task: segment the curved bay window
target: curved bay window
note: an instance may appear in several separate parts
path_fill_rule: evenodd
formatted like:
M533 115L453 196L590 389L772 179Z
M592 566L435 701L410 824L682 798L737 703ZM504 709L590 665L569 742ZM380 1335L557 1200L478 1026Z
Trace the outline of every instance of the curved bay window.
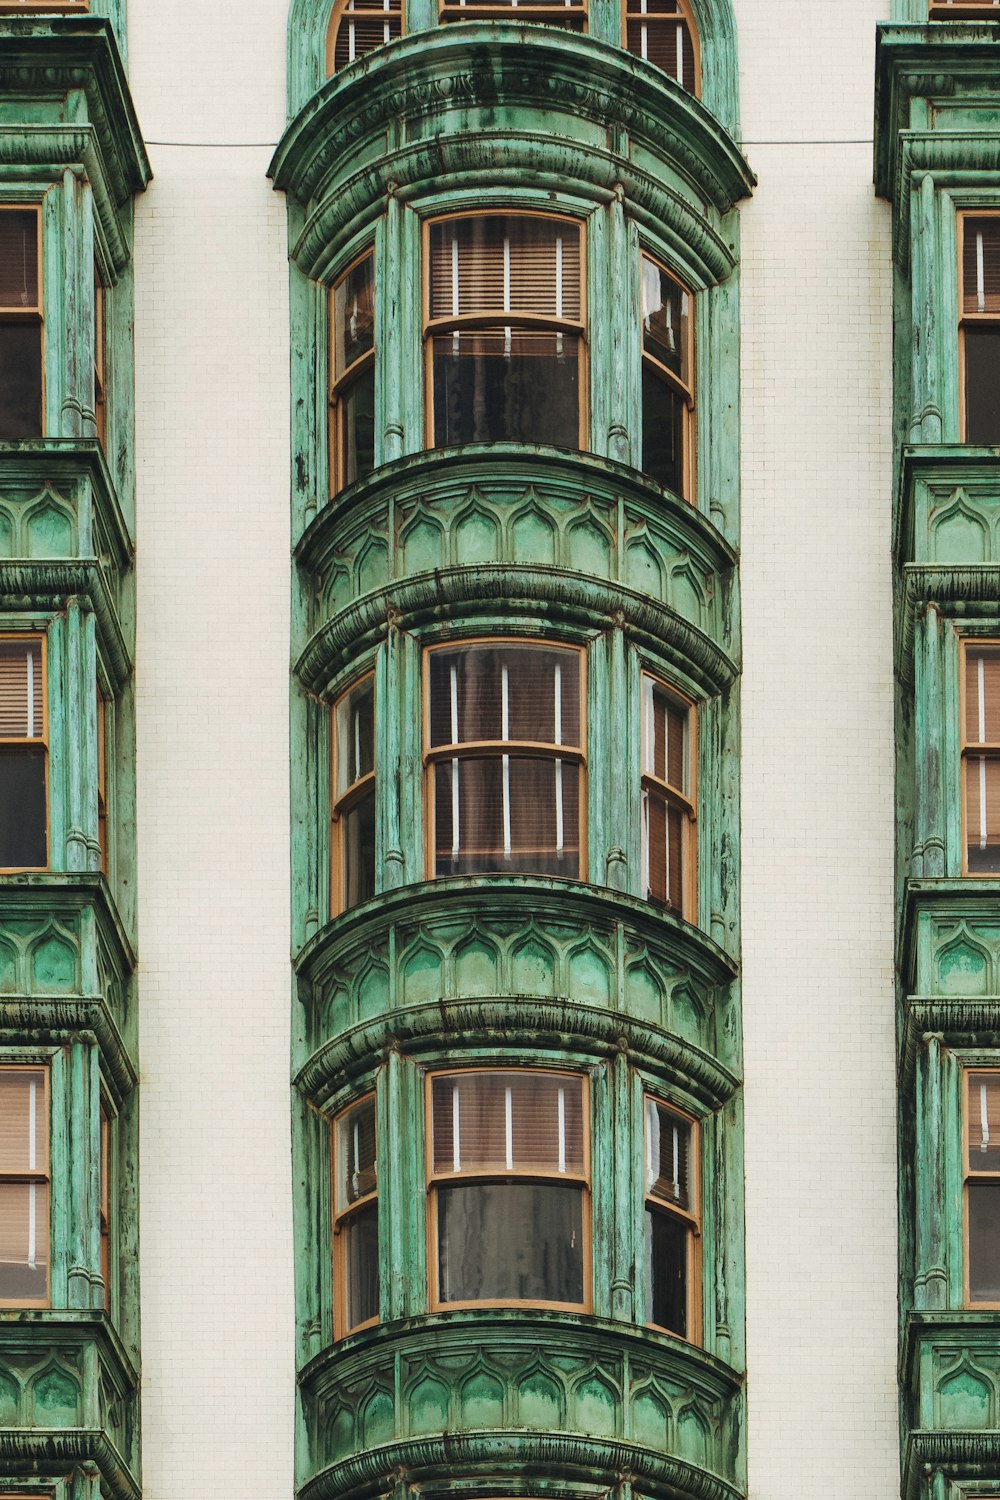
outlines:
M695 810L693 778L696 719L694 708L653 678L642 675L642 804L644 893L647 898L690 917L695 907Z
M331 836L331 909L334 913L369 899L375 892L375 766L374 757L375 701L374 676L368 675L338 698L333 711L333 794Z
M645 1101L646 1176L645 1181L646 1304L648 1322L692 1341L698 1341L700 1284L696 1254L700 1233L696 1187L697 1127L693 1121L649 1097Z
M48 1302L49 1228L49 1128L48 1073L44 1067L1 1066L0 1071L0 1307L39 1306Z
M438 220L427 225L428 276L426 338L429 444L433 446L511 441L581 448L584 441L585 344L582 227L568 220L538 215L489 214Z
M44 653L44 637L26 635L0 638L0 869L45 869L48 862L47 819L47 764Z
M335 1338L376 1322L379 1316L378 1223L375 1095L370 1095L338 1115L334 1122L333 1210L334 1214L334 1312Z
M443 22L467 20L505 20L540 23L558 26L578 32L585 31L587 23L587 10L585 0L441 0L440 17Z
M425 757L432 848L428 873L439 876L490 873L530 873L582 878L584 874L584 663L581 649L504 641L431 648L425 655L427 699Z
M641 258L641 295L643 348L642 371L642 468L655 482L685 498L693 498L693 366L691 328L692 298L683 286L645 253Z
M626 0L625 19L625 46L629 52L650 62L671 76L687 90L697 95L699 91L697 30L686 0Z
M1000 1306L1000 1071L970 1071L966 1072L964 1173L966 1234L965 1299L968 1304Z
M369 251L349 268L335 284L331 293L330 483L331 493L335 493L371 472L375 462L375 386L374 251Z
M963 441L990 446L1000 442L1000 215L984 216L959 215L961 270L960 323Z
M358 58L402 35L402 8L400 0L341 0L334 8L327 34L327 74L331 75L347 66Z
M525 1069L434 1074L428 1077L431 1306L473 1305L478 1303L555 1305L586 1309L590 1302L588 1098L584 1079L578 1075Z

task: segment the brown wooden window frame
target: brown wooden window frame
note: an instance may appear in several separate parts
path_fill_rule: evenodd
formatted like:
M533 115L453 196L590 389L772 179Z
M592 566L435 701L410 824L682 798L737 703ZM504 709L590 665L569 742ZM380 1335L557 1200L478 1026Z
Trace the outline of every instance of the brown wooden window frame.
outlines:
M682 434L683 451L681 469L680 497L694 504L696 495L696 363L695 316L697 304L696 296L678 276L647 248L640 247L639 271L640 281L640 343L642 351L642 367L678 395L683 405ZM687 370L687 382L681 378L646 348L644 332L645 313L642 264L647 261L676 286L688 303L686 343L681 362Z
M0 1298L0 1309L34 1308L51 1306L52 1276L52 1231L51 1227L52 1205L52 1140L51 1073L49 1065L43 1061L18 1063L1 1061L0 1071L41 1074L44 1080L44 1095L42 1106L46 1127L45 1133L47 1146L45 1165L16 1172L0 1172L0 1185L31 1183L47 1188L46 1214L48 1219L46 1279L46 1295L45 1299L31 1298Z
M332 10L326 36L326 76L331 77L349 67L360 58L405 34L405 11L404 0L383 0L380 5L358 7L355 0L338 0ZM341 29L346 21L349 27L351 17L361 17L370 22L383 18L383 30L388 29L391 34L378 41L355 50L353 44L349 44L349 50L355 53L338 65L336 60L337 46Z
M973 1300L970 1289L970 1216L969 1193L970 1183L994 1184L1000 1194L1000 1170L993 1172L974 1172L970 1166L971 1115L970 1092L973 1078L984 1075L995 1076L1000 1082L1000 1068L970 1065L962 1069L962 1113L963 1243L963 1300L966 1307L985 1309L1000 1309L1000 1300Z
M378 1119L376 1090L372 1089L349 1103L335 1114L330 1124L331 1156L331 1204L333 1255L333 1308L334 1338L338 1340L346 1336L377 1325L381 1320L381 1311L371 1318L352 1324L348 1323L348 1237L344 1232L348 1223L374 1204L379 1213L378 1170ZM344 1121L369 1103L373 1109L375 1138L374 1188L341 1209L338 1205L339 1132Z
M971 760L979 759L984 763L988 761L1000 762L1000 742L973 741L968 739L967 732L968 691L967 687L968 653L979 649L995 650L1000 657L1000 638L990 637L967 636L960 638L960 702L959 721L960 749L960 784L962 840L962 875L971 879L998 879L996 872L969 870L969 844L968 765Z
M34 213L36 220L36 254L37 262L36 279L37 293L35 306L29 307L0 306L0 325L29 324L38 328L40 377L39 386L39 417L40 435L44 438L46 430L45 318L44 313L45 292L44 281L42 206L39 202L0 202L0 213ZM53 10L61 7L40 4L29 8ZM69 4L66 9L85 8ZM6 8L0 2L0 14ZM12 9L21 9L22 5L13 5Z
M640 679L642 828L642 869L644 898L658 905L678 910L686 920L695 921L697 909L697 846L698 824L697 810L698 732L698 710L694 702L656 674L643 669ZM682 841L682 901L679 908L673 908L670 902L651 895L649 885L649 800L651 796L678 810L685 819ZM655 693L661 693L672 701L685 715L685 756L688 792L660 778L649 767L652 757L649 741L651 706Z
M471 0L470 4L462 0L439 0L439 21L443 24L466 21L507 21L518 23L546 24L583 33L589 29L589 0L572 0L571 4L563 0L552 0L547 4L542 0L528 0L528 4L513 0L506 4L493 0Z
M660 69L695 97L700 97L701 87L701 67L699 30L689 0L675 0L678 12L674 15L663 13L651 13L644 9L647 0L625 0L622 16L621 45L631 55L643 58L655 66L660 66L648 58L641 48L636 51L629 43L629 26L655 25L665 28L669 25L684 26L690 41L693 55L693 77L690 83L669 69Z
M107 745L107 729L108 705L99 680L96 684L97 794L98 838L101 856L101 870L107 878L109 872L108 812Z
M368 371L375 368L378 338L376 297L377 293L377 268L375 246L370 244L352 260L330 286L328 296L329 322L328 421L329 486L331 498L347 487L341 427L342 406L347 395ZM336 309L336 295L351 273L370 258L372 265L373 319L372 324L372 347L345 366L344 370L337 374L337 340L339 330Z
M434 1069L425 1073L425 1148L427 1248L429 1307L432 1312L489 1307L546 1308L585 1313L592 1311L593 1291L591 1121L590 1087L587 1074L569 1069L526 1065L515 1060L498 1064ZM579 1303L532 1299L490 1298L442 1301L440 1297L439 1268L438 1188L458 1183L483 1183L532 1182L579 1186L581 1194L583 1300ZM581 1172L546 1172L513 1168L509 1170L467 1170L444 1172L434 1170L433 1089L435 1080L477 1074L503 1074L507 1073L533 1074L570 1079L580 1087L582 1166Z
M578 815L579 873L574 877L543 876L539 878L564 878L585 881L587 877L587 662L585 646L547 638L500 636L449 640L424 647L422 670L425 862L426 879L449 878L436 873L437 860L435 770L439 762L486 757L525 756L570 762L579 768ZM579 668L579 746L543 742L504 740L462 741L431 746L430 660L435 653L478 647L494 649L505 645L543 650L560 649L577 655ZM490 874L471 872L468 878L490 879ZM525 873L512 868L511 874Z
M330 908L333 917L350 908L346 900L344 819L365 796L371 795L377 799L375 743L378 719L377 691L375 673L373 669L357 678L337 696L332 706L330 720L331 763L330 880ZM372 684L373 764L371 771L365 773L338 793L337 782L339 765L338 748L338 711L342 705L348 702L353 694L367 683Z
M106 387L107 341L105 287L95 260L94 269L94 369L93 373L94 387L94 410L96 433L103 450L107 452L107 392Z
M1000 333L1000 311L968 311L965 307L965 245L967 225L971 221L987 219L1000 220L1000 209L983 208L960 211L957 216L957 247L958 263L957 274L959 395L960 441L967 442L967 402L966 337L967 329L996 327Z
M981 20L991 16L1000 21L1000 0L971 0L957 0L957 3L947 3L947 0L931 0L929 7L929 19L943 21Z
M112 1305L112 1280L111 1273L113 1226L112 1219L113 1175L113 1141L114 1121L108 1105L102 1097L99 1107L99 1138L100 1160L99 1183L99 1221L101 1273L104 1285L104 1309L110 1313Z
M647 1324L700 1347L703 1342L703 1329L701 1155L701 1128L698 1119L647 1089L643 1095L643 1132L644 1212L662 1213L683 1225L686 1232L686 1334L681 1334L652 1321L652 1308L647 1306ZM689 1130L688 1160L691 1208L686 1210L665 1196L653 1193L651 1146L649 1132L649 1112L651 1108L664 1111Z
M578 364L577 385L579 402L578 449L583 452L587 446L589 396L588 375L588 344L587 227L584 220L568 215L523 208L515 204L481 209L475 207L433 216L422 222L422 280L425 401L425 447L438 447L434 430L434 399L433 346L435 338L450 333L489 331L510 327L529 331L565 333L578 339ZM514 217L560 222L571 226L579 232L579 299L581 317L577 320L537 314L482 310L437 317L431 317L431 231L433 227L452 221Z
M45 806L45 831L46 859L44 864L28 866L0 865L0 874L26 872L49 869L51 864L51 829L48 686L48 648L47 633L38 631L22 632L0 632L0 642L13 641L19 643L30 641L39 641L42 678L41 696L42 712L42 734L33 736L7 737L0 736L0 758L5 748L30 746L39 748L42 752L44 761Z

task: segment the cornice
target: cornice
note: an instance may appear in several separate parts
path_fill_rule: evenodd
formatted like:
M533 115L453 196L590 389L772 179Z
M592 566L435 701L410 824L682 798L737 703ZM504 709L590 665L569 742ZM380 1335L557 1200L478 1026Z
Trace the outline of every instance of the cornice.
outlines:
M1000 1434L995 1431L953 1431L913 1430L905 1437L903 1492L904 1500L916 1500L926 1493L926 1479L929 1472L942 1471L951 1479L977 1481L1000 1479Z
M132 661L104 571L97 560L22 560L0 561L0 593L6 611L62 611L72 598L84 598L94 611L103 655L115 692L120 691L131 675Z
M903 1000L903 1025L899 1065L899 1088L901 1097L909 1097L914 1083L917 1055L926 1036L936 1036L946 1048L1000 1049L1000 998L956 998L936 996L906 996Z
M76 1465L95 1465L101 1475L102 1497L105 1493L109 1500L140 1500L140 1487L117 1448L103 1429L80 1427L64 1430L35 1427L30 1429L0 1428L0 1465L6 1477L62 1477Z
M91 1034L99 1047L107 1076L117 1093L117 1103L134 1090L138 1080L137 1071L105 999L101 996L51 997L4 995L0 997L0 1043L6 1046L43 1042L59 1046L67 1039Z
M384 638L390 624L405 631L444 620L471 622L487 614L493 617L530 616L542 622L557 621L580 630L604 631L613 623L624 624L633 639L679 669L707 696L727 691L739 674L739 665L704 633L678 614L644 594L618 584L586 578L574 572L541 566L488 565L457 566L416 575L373 591L339 613L315 634L295 664L295 671L307 690L322 694L340 671L361 653L372 650Z

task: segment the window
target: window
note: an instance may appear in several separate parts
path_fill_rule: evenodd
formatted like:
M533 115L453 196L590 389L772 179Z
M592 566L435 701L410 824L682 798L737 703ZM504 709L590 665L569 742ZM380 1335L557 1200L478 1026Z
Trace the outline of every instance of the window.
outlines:
M1000 19L1000 0L931 0L929 12L931 20Z
M426 656L428 705L425 753L432 848L429 873L438 876L517 872L583 878L584 783L583 654L578 649L507 641L429 649Z
M1000 873L1000 642L976 642L964 641L964 702L962 748L964 785L966 873L975 875Z
M334 1122L334 1310L335 1336L339 1337L376 1321L379 1316L378 1220L375 1097L371 1095L339 1114Z
M107 731L107 705L99 683L96 683L97 767L97 790L98 836L101 854L101 870L106 876L109 870L108 857L107 786L107 755L106 751Z
M642 789L643 879L646 898L691 917L695 909L695 864L696 836L693 782L695 709L652 677L642 675Z
M965 1196L967 1247L966 1285L968 1303L1000 1305L1000 1072L967 1070L966 1075L966 1111Z
M980 217L964 215L959 217L961 261L960 337L963 398L964 442L989 445L1000 442L1000 216Z
M587 1094L581 1076L526 1069L435 1074L429 1077L431 1254L432 1304L515 1303L551 1304L586 1308L590 1299Z
M0 637L0 869L39 869L47 867L47 815L45 655L43 637L25 635Z
M459 0L441 0L440 16L443 22L467 20L505 20L540 23L561 27L578 32L585 31L587 24L587 10L585 0L523 0Z
M333 376L330 401L330 464L331 492L335 493L371 472L375 461L374 253L370 251L349 268L335 284L331 296L331 366Z
M102 447L106 449L106 336L105 313L105 290L96 264L94 270L94 376L94 404L96 431Z
M691 337L691 298L683 286L645 253L641 258L643 358L642 363L642 469L657 483L688 499L693 496L693 389Z
M699 1282L696 1251L700 1235L696 1189L696 1125L691 1120L651 1098L645 1099L646 1168L645 1190L646 1300L648 1322L684 1338L699 1342L698 1309Z
M99 1209L101 1273L104 1285L105 1309L110 1311L111 1307L111 1122L103 1100L100 1107L100 1198Z
M333 11L327 35L327 74L331 75L341 70L360 57L402 35L402 11L401 0L339 0Z
M22 207L0 207L0 441L37 438L42 435L42 321L39 210L35 206Z
M334 913L368 899L375 894L375 859L374 676L368 675L339 698L334 707L332 850L332 909Z
M49 1129L48 1074L44 1067L1 1066L0 1071L0 1306L43 1306L48 1299L49 1231Z
M667 73L691 93L699 92L697 31L686 0L626 0L625 21L625 44L629 52L649 61Z
M580 448L584 442L581 392L585 390L584 305L581 226L566 220L544 216L494 214L444 219L428 225L429 283L426 334L427 387L432 393L428 417L430 446L508 441Z

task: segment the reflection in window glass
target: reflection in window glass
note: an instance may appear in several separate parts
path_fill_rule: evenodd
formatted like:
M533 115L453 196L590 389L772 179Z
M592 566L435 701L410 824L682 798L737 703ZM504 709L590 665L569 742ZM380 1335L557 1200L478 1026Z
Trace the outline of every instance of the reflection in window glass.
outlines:
M373 897L376 887L375 828L375 777L374 744L375 720L374 676L368 675L338 699L333 712L334 738L333 754L334 778L331 834L333 906L335 913Z
M691 298L682 285L646 254L641 259L643 358L643 448L642 467L659 485L687 498L692 489L689 471L692 459L693 395L691 372Z
M339 279L332 290L331 343L332 386L330 399L331 471L331 489L336 492L370 473L375 465L375 373L374 252L369 252Z
M691 1313L695 1285L694 1246L699 1232L693 1182L693 1122L649 1097L645 1103L646 1172L646 1204L645 1227L647 1316L649 1322L685 1338L695 1338L696 1330Z
M378 1216L375 1097L370 1096L337 1116L334 1129L334 1230L336 1247L335 1274L337 1282L338 1334L342 1335L378 1319L379 1313Z

